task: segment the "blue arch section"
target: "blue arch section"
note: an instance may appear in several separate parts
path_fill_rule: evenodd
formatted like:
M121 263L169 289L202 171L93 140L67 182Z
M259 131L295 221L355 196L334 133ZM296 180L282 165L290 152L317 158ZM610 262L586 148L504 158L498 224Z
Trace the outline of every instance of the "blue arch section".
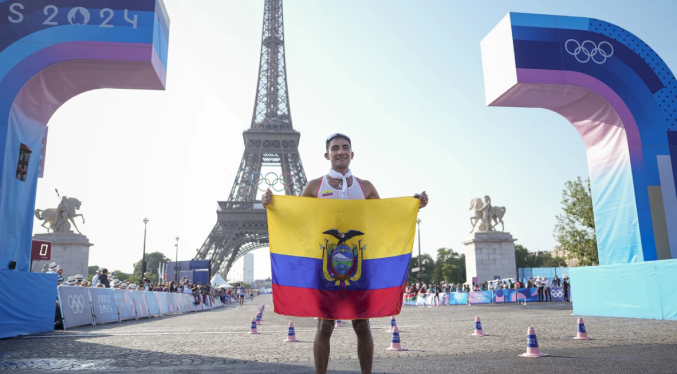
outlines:
M54 300L54 280L46 274L29 273L31 243L37 183L46 168L47 122L61 105L79 93L101 88L140 89L165 90L168 53L169 19L162 0L0 0L0 277L6 284L34 284L32 299ZM23 303L20 294L26 290L9 288L3 295L3 300L0 304L0 338L53 329L53 300L46 312L37 304L32 307ZM16 313L16 305L23 305L25 312L20 315Z
M582 129L580 120L576 125L586 145L592 186L600 263L608 265L662 259L677 258L677 194L674 189L677 171L677 106L677 81L667 65L650 46L629 31L608 22L589 18L517 13L510 13L482 42L487 104L497 106L542 107L557 111L571 120L577 113L574 104L562 109L561 104L566 89L584 88L601 96L619 114L617 123L606 123L606 128L588 126ZM554 99L548 103L516 95L544 88L559 95L560 104ZM605 149L591 134L609 141ZM620 127L623 132L621 140L616 130Z

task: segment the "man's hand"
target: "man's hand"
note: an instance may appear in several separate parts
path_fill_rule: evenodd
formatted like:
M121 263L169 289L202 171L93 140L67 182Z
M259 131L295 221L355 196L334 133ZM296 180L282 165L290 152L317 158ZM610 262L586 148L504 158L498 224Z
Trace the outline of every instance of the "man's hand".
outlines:
M420 204L419 209L424 207L427 206L429 199L427 194L424 190L420 195L418 194L415 195L416 198L420 199Z
M268 189L265 194L262 195L261 203L265 208L272 203L272 199L273 195L272 191L269 189Z

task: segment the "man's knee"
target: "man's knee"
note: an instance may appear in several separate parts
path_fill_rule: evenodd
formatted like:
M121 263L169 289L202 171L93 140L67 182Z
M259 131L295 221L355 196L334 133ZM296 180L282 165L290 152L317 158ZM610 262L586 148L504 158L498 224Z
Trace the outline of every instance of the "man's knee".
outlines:
M331 320L320 319L318 324L317 333L321 338L324 338L329 339L331 336L335 325L335 321Z
M353 320L352 322L353 328L355 332L358 336L366 336L371 335L371 332L369 324L369 320L365 319L361 319L357 320Z

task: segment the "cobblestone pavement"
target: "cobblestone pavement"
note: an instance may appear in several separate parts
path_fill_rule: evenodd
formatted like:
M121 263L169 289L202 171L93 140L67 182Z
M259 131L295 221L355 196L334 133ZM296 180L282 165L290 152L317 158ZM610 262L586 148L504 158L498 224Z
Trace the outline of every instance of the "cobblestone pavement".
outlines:
M247 300L244 311L231 306L215 310L94 326L86 326L57 332L0 340L0 369L105 369L109 371L163 371L229 368L239 372L312 372L312 342L317 322L311 318L291 318L274 314L270 296L261 296L252 303ZM460 361L448 357L496 357L513 358L525 349L527 327L535 327L542 352L579 356L590 350L607 357L653 345L660 359L673 373L677 371L677 321L663 321L636 319L587 317L585 321L590 341L576 341L569 339L576 334L576 319L569 304L559 303L534 304L526 306L512 304L496 305L451 306L429 308L405 306L397 320L403 346L410 351L397 352L385 351L390 343L390 335L386 331L390 319L374 319L371 323L375 346L375 368L399 372L412 372L417 362L426 363ZM332 337L331 369L357 370L355 336L348 321L343 328L337 328ZM261 304L267 305L263 323L259 328L260 335L247 335L251 319ZM284 343L289 320L294 322L299 343ZM486 338L472 337L475 315L481 318ZM445 366L433 365L429 372L436 372ZM470 372L478 368L472 365L466 368ZM282 362L288 365L269 365Z

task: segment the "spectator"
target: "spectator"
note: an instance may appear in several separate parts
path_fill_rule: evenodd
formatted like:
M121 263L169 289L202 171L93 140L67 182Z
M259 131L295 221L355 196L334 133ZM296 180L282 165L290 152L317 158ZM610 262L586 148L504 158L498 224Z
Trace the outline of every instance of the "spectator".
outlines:
M551 283L551 287L561 287L561 282L558 278L556 274L554 277L554 278Z
M63 269L57 266L55 271L58 276L58 281L62 283L62 284L65 283L65 279L63 275Z
M98 279L101 274L102 269L100 268L99 268L94 276L93 275L92 281L93 287L97 287L100 282L99 283L99 279Z
M83 283L84 278L81 274L77 274L76 276L75 274L75 279L77 284L75 285L79 286L82 286L82 281Z
M88 281L84 281L83 279L81 286L83 287L87 287L89 286L89 282Z
M71 287L76 286L77 282L75 278L75 276L69 276L66 282L66 285Z
M544 281L545 288L544 289L544 301L547 302L552 302L551 291L551 282L550 280L546 278Z
M570 284L567 274L563 276L562 284L564 301L566 302L570 302L569 298L569 294Z
M126 281L124 282L120 285L120 289L127 289L128 285L128 284Z
M112 283L113 288L118 289L119 289L122 283L119 279L114 279Z
M100 277L99 278L99 282L104 285L105 288L110 288L110 282L108 276L108 271L105 267L103 270L102 268L102 273Z
M47 273L56 273L56 268L57 270L58 266L56 262L50 262L48 265L49 269L48 269Z
M142 287L144 291L149 291L149 287L150 287L148 279L144 278L142 280Z
M536 282L537 287L538 291L538 302L543 302L544 300L544 291L545 281L544 283L541 276L538 276Z

